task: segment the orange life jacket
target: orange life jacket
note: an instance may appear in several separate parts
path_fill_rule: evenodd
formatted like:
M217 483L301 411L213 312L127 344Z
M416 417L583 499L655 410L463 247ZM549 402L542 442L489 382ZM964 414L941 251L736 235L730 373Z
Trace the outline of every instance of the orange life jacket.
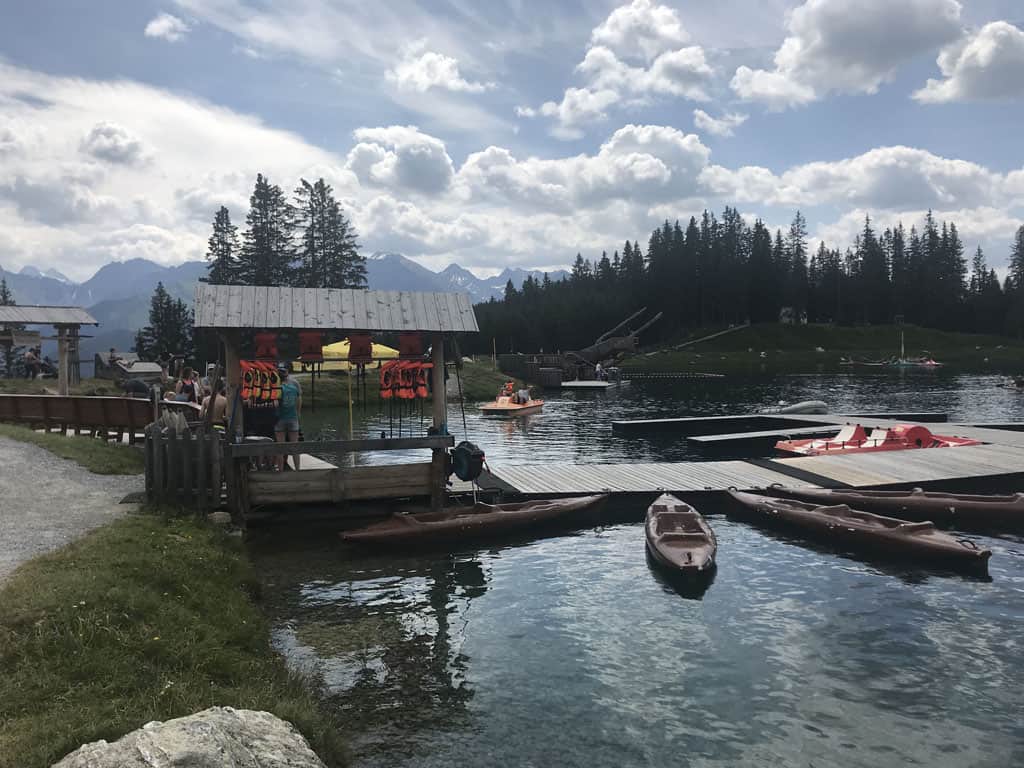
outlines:
M391 399L393 395L393 383L394 373L393 369L396 363L391 361L382 364L380 371L380 395L381 399Z
M415 399L415 392L413 368L416 364L401 362L397 364L398 374L399 372L397 396L401 399Z
M361 333L353 333L348 336L349 346L348 361L351 363L367 363L372 361L373 354L372 349L372 338L369 334Z
M419 358L423 356L423 350L422 337L419 332L401 332L399 335L399 356L402 358Z
M320 331L299 331L299 348L300 350L299 359L304 362L323 362L322 343L322 335Z
M256 373L253 364L243 360L244 361L240 361L241 377L241 386L240 397L244 400L249 400L253 395Z
M433 363L426 363L424 364L419 364L416 371L416 386L415 393L418 398L425 399L429 396L429 391L427 382L428 370L433 368Z

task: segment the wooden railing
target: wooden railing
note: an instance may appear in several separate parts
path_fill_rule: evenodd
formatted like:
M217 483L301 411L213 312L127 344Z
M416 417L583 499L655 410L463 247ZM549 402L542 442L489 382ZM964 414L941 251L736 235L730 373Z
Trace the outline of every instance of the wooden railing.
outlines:
M122 440L126 433L130 442L134 443L143 432L146 426L154 420L154 404L148 400L113 397L35 395L0 394L0 421L21 423L47 430L59 429L63 431L73 430L77 433L85 432L108 439Z

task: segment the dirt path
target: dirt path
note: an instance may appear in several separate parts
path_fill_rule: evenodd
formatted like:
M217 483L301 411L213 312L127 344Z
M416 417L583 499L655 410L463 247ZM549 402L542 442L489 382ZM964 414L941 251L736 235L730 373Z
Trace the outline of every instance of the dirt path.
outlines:
M87 532L133 510L135 505L117 503L127 494L144 490L142 475L110 476L93 474L73 461L60 458L37 446L0 437L0 581L4 580L19 564L35 556L58 548Z

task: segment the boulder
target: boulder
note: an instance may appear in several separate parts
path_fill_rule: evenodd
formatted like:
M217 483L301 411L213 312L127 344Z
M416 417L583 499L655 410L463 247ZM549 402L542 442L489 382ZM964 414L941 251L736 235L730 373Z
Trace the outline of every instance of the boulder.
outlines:
M102 740L84 745L59 761L53 768L326 768L299 732L289 723L267 712L235 709L228 707L213 707L198 713L164 722L153 721L112 743Z

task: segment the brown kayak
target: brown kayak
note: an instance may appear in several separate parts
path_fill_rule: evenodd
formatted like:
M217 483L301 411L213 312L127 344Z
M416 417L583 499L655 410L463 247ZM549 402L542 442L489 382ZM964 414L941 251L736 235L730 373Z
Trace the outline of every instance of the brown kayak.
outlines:
M794 500L730 491L732 497L761 521L786 524L820 540L846 547L872 551L896 558L919 559L941 562L950 567L955 566L986 570L991 550L978 548L971 540L957 538L941 532L931 522L909 522L853 509L844 504L829 506Z
M699 574L708 572L714 567L717 543L714 533L703 517L692 507L670 494L662 494L647 510L645 526L647 547L653 559L663 567L686 574Z
M340 533L341 538L347 542L373 544L404 544L454 542L470 539L519 532L560 520L594 505L607 495L590 495L562 499L540 500L494 505L479 503L474 506L457 508L436 513L397 514L386 520L360 529Z
M844 504L866 511L886 514L907 520L928 521L965 530L998 530L1003 531L1024 530L1024 494L1000 495L968 495L924 491L920 489L893 491L830 490L820 489L781 489L777 491L787 497L825 505Z

